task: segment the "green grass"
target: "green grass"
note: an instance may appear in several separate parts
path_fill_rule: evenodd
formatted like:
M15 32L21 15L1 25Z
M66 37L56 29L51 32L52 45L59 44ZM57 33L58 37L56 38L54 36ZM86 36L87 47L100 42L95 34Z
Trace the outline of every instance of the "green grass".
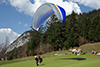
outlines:
M45 65L41 65L38 67L100 67L100 56L94 56L89 54L77 56L75 55L68 54L68 55L55 56L43 58L43 64ZM0 67L37 67L35 63L34 57L33 60L29 60L25 61L12 63L3 65L0 65ZM4 60L3 62L5 62Z
M75 56L77 55L72 55L70 51L69 50L57 51L52 52L48 53L42 55L44 61L43 62L44 65L40 65L39 67L100 67L100 56L94 56L90 54L92 50L97 50L95 51L100 52L100 42L96 43L91 43L85 44L77 48L82 48L83 50L83 52L89 53L85 55ZM35 63L34 57L32 55L31 57L27 57L16 60L6 61L0 61L0 67L37 67ZM59 54L59 56L55 56L54 54L57 54L55 53ZM68 55L64 55L64 54L66 51Z
M4 61L0 61L0 67L2 65L14 63L26 61L31 60L33 59L17 59L19 60L14 60Z

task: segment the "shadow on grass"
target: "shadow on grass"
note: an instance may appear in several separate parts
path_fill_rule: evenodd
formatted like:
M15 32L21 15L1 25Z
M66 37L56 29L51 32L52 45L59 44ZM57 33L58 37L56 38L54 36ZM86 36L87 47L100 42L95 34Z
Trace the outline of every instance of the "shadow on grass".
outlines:
M86 60L86 58L59 58L59 60L78 60L79 61Z
M41 64L38 66L42 66L46 64Z

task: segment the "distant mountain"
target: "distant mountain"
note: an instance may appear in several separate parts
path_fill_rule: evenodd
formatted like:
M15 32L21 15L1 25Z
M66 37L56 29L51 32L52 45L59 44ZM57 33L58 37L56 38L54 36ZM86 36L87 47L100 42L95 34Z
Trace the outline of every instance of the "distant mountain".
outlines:
M10 44L20 36L20 35L15 32L10 28L1 28L0 31L0 43L4 43L4 45L6 41L6 37L8 37L8 42L9 40L8 45Z
M14 42L9 45L6 52L4 53L7 53L13 50L14 49L19 47L22 46L29 41L29 39L30 33L27 31L25 32L17 38Z

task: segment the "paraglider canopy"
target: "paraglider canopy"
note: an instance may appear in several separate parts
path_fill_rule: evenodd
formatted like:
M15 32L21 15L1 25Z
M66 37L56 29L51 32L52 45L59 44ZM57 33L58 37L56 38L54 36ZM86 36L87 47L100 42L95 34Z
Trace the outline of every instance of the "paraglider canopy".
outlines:
M60 22L63 23L64 23L66 15L66 14L65 10L61 7L52 3L46 3L42 5L36 10L36 11L33 18L33 24L32 25L34 29L38 31L38 30L41 26L42 25L43 25L48 18L53 14L55 14Z

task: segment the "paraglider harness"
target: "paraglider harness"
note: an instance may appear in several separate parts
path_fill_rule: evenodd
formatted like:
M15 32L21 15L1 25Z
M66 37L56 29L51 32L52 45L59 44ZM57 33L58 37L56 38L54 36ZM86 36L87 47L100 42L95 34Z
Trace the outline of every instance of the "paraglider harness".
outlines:
M43 60L39 55L39 62L41 63Z

